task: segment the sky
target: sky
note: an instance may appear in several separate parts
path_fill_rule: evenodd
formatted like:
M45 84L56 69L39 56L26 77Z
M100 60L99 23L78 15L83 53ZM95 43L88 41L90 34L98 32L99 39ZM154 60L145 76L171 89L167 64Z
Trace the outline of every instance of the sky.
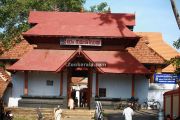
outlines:
M135 13L136 17L136 26L134 27L134 31L137 32L161 32L165 41L172 46L173 46L173 41L177 40L180 36L180 31L178 28L172 9L170 2L170 0L86 0L86 2L85 7L88 8L93 5L96 5L102 2L108 2L106 3L110 6L112 14L113 13ZM180 0L176 0L177 7L180 14Z

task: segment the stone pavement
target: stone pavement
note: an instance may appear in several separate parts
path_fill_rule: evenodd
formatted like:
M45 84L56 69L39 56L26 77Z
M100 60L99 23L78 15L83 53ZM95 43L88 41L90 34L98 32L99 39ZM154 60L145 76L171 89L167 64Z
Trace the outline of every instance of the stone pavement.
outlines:
M134 117L133 115L133 120L158 120L158 116L157 118L158 114L157 111L149 110L142 110L140 111L136 111ZM124 116L122 115L122 111L114 110L106 110L104 111L105 115L105 120L124 120Z

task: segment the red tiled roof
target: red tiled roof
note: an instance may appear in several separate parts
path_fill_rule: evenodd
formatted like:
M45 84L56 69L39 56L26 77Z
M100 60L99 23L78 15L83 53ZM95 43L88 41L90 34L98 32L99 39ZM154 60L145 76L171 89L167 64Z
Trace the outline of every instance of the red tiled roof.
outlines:
M65 65L66 67L67 62L71 61L76 55L76 51L78 53L79 51L67 50L34 50L28 53L24 56L17 62L15 64L8 68L10 70L30 70L49 71L57 71L57 72L62 70ZM91 62L103 62L107 63L107 67L97 67L97 69L104 73L123 73L142 74L147 74L148 72L148 70L131 55L127 52L123 51L80 51L80 53L83 54L86 59Z
M19 59L26 53L33 49L33 46L29 44L26 40L24 40L22 41L14 46L14 47L9 50L4 52L0 57L0 60L4 59L8 60L6 59L12 60L10 59L15 59L15 60Z
M180 55L180 53L177 51L163 40L162 34L158 32L136 32L136 34L142 37L147 41L148 41L148 44L147 45L154 50L164 58L164 59L169 60L172 58L173 58L178 55Z
M135 24L135 15L133 14L128 14L108 13L89 13L69 12L44 12L32 11L34 12L30 12L29 19L29 23L33 23L31 24L37 23L37 24L22 35L27 36L67 36L82 37L86 36L87 37L99 37L108 38L116 37L120 38L125 37L135 38L138 37L135 33L128 29L126 26L134 26Z
M0 98L3 97L4 93L11 81L11 77L5 72L3 68L0 67Z
M126 51L84 51L85 53L92 61L97 62L103 62L107 63L107 67L103 67L101 68L103 72L108 73L122 73L139 74L147 74L148 72L148 70L137 60L130 54Z
M71 55L76 51L72 50L48 50L38 49L34 49L26 54L18 61L14 64L8 68L6 69L11 70L32 70L39 71L56 71Z
M136 59L142 63L147 64L165 64L165 59L161 56L154 50L148 46L147 42L149 42L145 39L146 38L142 36L142 37L138 42L135 47L128 47L127 49L129 53L133 55Z

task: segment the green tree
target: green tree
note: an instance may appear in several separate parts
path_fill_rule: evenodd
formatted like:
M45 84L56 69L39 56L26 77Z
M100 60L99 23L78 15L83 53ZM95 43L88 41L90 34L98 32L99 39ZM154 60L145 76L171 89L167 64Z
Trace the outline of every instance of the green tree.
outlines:
M94 5L89 8L91 9L87 11L94 12L111 12L110 7L107 6L109 5L105 2L103 2L97 5Z
M20 41L21 33L26 30L29 29L29 25L27 22L28 15L30 10L47 11L74 11L72 12L80 11L82 8L85 2L85 0L1 0L0 3L0 41L6 49L10 48L11 46Z

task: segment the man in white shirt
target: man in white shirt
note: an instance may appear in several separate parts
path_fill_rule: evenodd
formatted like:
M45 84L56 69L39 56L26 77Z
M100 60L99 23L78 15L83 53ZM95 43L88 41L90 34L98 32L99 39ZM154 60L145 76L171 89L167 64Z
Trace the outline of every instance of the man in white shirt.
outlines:
M54 114L55 120L61 120L61 118L62 110L58 104L58 108L54 109Z
M132 105L128 105L128 107L124 109L123 114L124 116L125 114L125 120L132 120L132 116L134 113L133 109L130 107Z

